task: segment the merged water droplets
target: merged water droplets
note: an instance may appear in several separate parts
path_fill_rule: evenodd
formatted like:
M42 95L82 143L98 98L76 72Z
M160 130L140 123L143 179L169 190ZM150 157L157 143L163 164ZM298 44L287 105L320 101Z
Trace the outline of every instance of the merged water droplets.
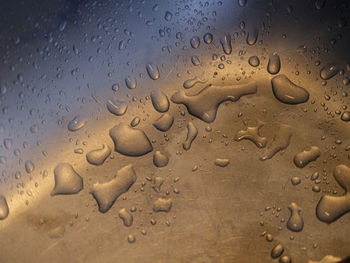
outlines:
M78 130L82 128L86 125L87 121L87 119L81 116L76 116L69 122L67 127L69 131L71 131L73 132Z
M155 80L159 79L160 75L159 71L158 66L152 63L150 63L146 65L146 69L148 74L151 79Z
M136 174L132 166L133 165L129 165L124 167L117 171L116 177L107 182L103 183L95 183L91 189L91 193L97 202L100 212L105 213L111 208L119 196L124 193L128 191L131 186L133 185L136 180Z
M203 89L198 93L194 95L188 95L183 91L179 91L174 94L171 99L174 103L179 104L184 104L186 107L189 113L206 122L209 123L213 122L215 120L217 111L220 104L225 101L235 101L239 100L241 96L252 94L256 93L257 89L256 83L252 82L245 85L219 86L209 86Z
M110 147L106 144L104 143L101 148L96 149L91 151L86 154L86 158L89 163L95 165L102 165L111 153L111 151Z
M197 77L195 77L191 79L186 80L183 85L184 88L187 89L194 87L197 84L202 84L206 83L206 80L203 80L196 76Z
M173 124L174 120L174 117L170 114L168 112L163 114L153 123L153 126L156 128L160 131L165 132L169 130Z
M247 126L249 125L245 122L244 121L245 129L243 130L238 131L235 137L236 142L237 141L240 141L246 139L252 141L257 147L261 148L265 147L267 142L267 138L260 135L260 130L264 125L264 123L260 121L258 121L256 126Z
M129 156L140 156L144 155L153 150L153 148L147 136L144 131L137 128L133 128L128 125L124 123L120 123L112 128L109 133L114 143L115 147L115 151L121 154Z
M135 89L137 87L137 83L136 78L130 76L126 76L125 79L125 83L127 87L127 88L131 89Z
M55 195L62 194L64 195L75 194L79 192L83 189L83 180L80 176L73 168L69 163L60 163L55 167L54 171L55 185L53 190L50 195Z
M169 198L158 198L153 204L153 211L158 212L169 212L172 206L172 200Z
M121 210L120 208L118 215L119 213L119 216L122 220L124 225L128 227L130 227L133 223L133 216L126 208L122 208Z
M269 59L267 67L267 71L271 74L277 74L280 70L281 64L279 55L276 52L269 57Z
M273 93L276 98L280 101L287 104L298 104L306 102L309 98L309 94L307 90L301 87L296 85L292 82L284 75L280 75L275 77L271 80Z
M168 98L165 93L158 89L156 90L151 92L151 100L154 108L159 112L164 112L168 111L169 107L169 102Z
M9 209L6 198L2 195L0 193L0 220L3 220L8 217L9 213Z
M302 152L296 154L294 158L294 163L297 167L302 168L306 166L309 163L316 160L320 155L321 154L320 149L316 146L312 146L310 149L302 151Z
M259 160L264 161L270 159L276 154L280 151L286 149L289 145L292 134L291 127L287 125L283 124L281 124L278 133L274 135L272 142L268 145L264 154Z
M336 196L326 195L322 196L317 206L316 210L316 214L319 220L327 223L331 223L333 222L346 213L350 211L350 168L345 165L338 165L335 169L333 175L338 183L345 191L344 195L340 196Z
M287 222L287 228L292 231L294 232L298 232L302 231L303 227L304 227L304 223L303 219L301 215L301 209L296 203L292 202L288 207L289 210L291 214Z

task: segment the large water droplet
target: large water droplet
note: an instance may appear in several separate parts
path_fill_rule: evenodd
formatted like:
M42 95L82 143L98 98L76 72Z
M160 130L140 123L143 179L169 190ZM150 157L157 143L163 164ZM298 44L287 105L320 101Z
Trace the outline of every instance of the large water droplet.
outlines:
M337 65L331 64L326 64L320 71L320 76L323 80L327 80L335 76L339 71L339 67Z
M151 100L154 107L158 112L164 112L168 111L169 107L169 102L168 98L165 93L164 93L158 89L156 90L151 92Z
M274 53L269 58L268 66L267 67L267 71L271 74L277 74L280 70L281 65L280 58L278 54Z
M86 158L89 163L93 165L102 165L111 153L111 151L110 147L106 144L104 143L102 146L102 148L96 149L91 151L86 154Z
M130 76L126 76L125 79L125 81L127 88L131 89L135 89L137 85L137 83L136 79Z
M327 223L331 223L333 222L346 213L350 211L350 191L349 193L350 185L350 168L345 165L338 165L335 169L333 175L338 183L345 191L344 195L340 196L336 196L324 195L320 200L317 206L316 210L316 214L319 220Z
M289 220L288 218L287 227L288 229L294 232L298 232L302 231L304 224L303 217L302 219L301 213L301 209L296 203L292 202L288 207L289 210L291 214Z
M171 22L171 20L173 16L173 15L170 11L166 11L165 16L164 15L165 20L169 22L170 20Z
M296 85L292 82L284 75L280 75L275 77L271 80L272 85L272 89L275 97L280 101L287 104L298 104L306 102L309 98L309 94L307 90L301 87Z
M297 167L302 168L306 166L309 163L316 160L320 155L321 154L320 149L316 146L312 146L309 150L305 150L301 152L296 154L294 158L294 163Z
M124 167L117 171L116 177L107 182L103 183L98 183L94 184L92 188L91 193L97 202L100 212L105 213L112 207L114 203L120 195L128 191L131 186L133 185L136 180L136 175L132 165L129 165Z
M146 65L146 69L148 74L151 79L155 80L159 79L160 75L159 70L157 65L150 63Z
M174 117L168 113L164 113L163 115L156 120L153 124L154 127L163 132L164 132L168 131L171 127L174 121Z
M114 143L115 147L115 151L124 155L131 156L140 156L152 151L153 148L146 134L141 130L137 128L132 128L128 125L124 123L120 123L112 128L109 133Z
M238 0L238 3L240 7L242 7L246 6L247 2L247 0Z
M133 215L125 208L123 208L119 210L119 216L122 220L124 225L128 227L132 225L133 221Z
M25 163L25 169L27 173L29 173L33 172L35 167L32 161L31 160L27 160Z
M192 48L196 49L198 48L200 44L200 40L198 36L194 36L196 37L192 37L190 40L190 43L192 47Z
M128 106L126 103L121 102L117 102L110 100L109 99L106 103L106 108L107 106L108 111L117 116L121 116L125 114L127 110Z
M191 57L191 61L194 66L196 66L200 65L200 61L198 57L198 56L195 55Z
M230 55L232 53L232 49L231 36L230 34L225 34L224 37L221 38L220 41L221 44L224 52L225 54Z
M9 214L9 209L6 199L3 195L0 194L0 220L6 219Z
M183 143L183 147L185 150L189 150L191 147L192 143L197 136L198 132L197 128L196 128L192 122L189 122L187 126L187 136L185 142Z
M284 248L281 244L277 244L271 251L271 256L274 260L275 259L279 257L283 254L284 250Z
M203 37L203 39L206 44L210 44L213 40L213 35L210 33L205 33Z
M66 195L71 194L75 194L79 192L83 189L83 180L80 176L73 168L69 163L61 163L56 166L54 170L55 184L54 188L51 194L52 195L56 195L61 194Z
M246 40L247 44L251 46L256 44L258 38L258 34L259 32L257 28L253 28L252 30L248 32L247 38Z
M215 165L220 167L224 167L228 166L230 162L229 159L217 158L214 163Z
M69 131L76 131L82 128L86 125L87 121L87 119L83 117L79 116L74 117L70 122L69 122L67 127Z
M153 162L155 166L159 168L162 167L166 166L168 164L169 160L168 156L159 151L155 151L153 158Z
M253 67L258 67L260 65L260 61L258 57L256 56L251 56L248 60L249 65L251 65Z

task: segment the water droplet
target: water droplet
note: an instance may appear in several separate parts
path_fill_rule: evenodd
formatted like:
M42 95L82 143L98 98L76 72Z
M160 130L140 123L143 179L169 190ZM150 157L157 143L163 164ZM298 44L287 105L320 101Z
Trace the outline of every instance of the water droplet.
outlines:
M61 163L56 166L54 170L55 184L54 188L51 194L52 195L56 195L61 194L66 195L71 194L75 194L79 192L83 189L83 180L80 176L73 168L69 163Z
M281 244L277 244L271 251L271 256L274 260L275 259L279 257L283 254L284 250L284 248Z
M125 81L127 88L131 89L135 89L137 85L136 79L130 76L126 76L125 79Z
M325 4L326 0L315 0L315 6L317 10L319 10L323 8Z
M196 49L198 48L200 44L200 40L198 36L194 36L196 37L192 37L190 40L190 43L192 47L192 48Z
M9 214L9 209L6 198L2 195L0 193L0 220L6 219Z
M34 165L32 161L28 160L25 162L25 169L28 174L34 171L35 166Z
M192 143L197 136L198 132L197 128L196 128L192 122L189 122L187 125L187 136L185 142L183 143L183 147L185 150L189 150L191 147Z
M183 91L179 91L174 94L171 99L174 103L179 104L184 104L188 110L189 113L206 122L209 123L213 122L215 120L217 111L220 104L225 101L231 101L233 102L239 100L241 96L252 94L256 93L257 89L256 83L252 82L245 85L218 86L208 86L203 89L198 93L194 95L188 95Z
M117 102L110 100L109 99L106 103L106 108L107 106L108 111L117 116L121 116L125 114L127 110L128 106L126 103L121 102Z
M170 21L171 21L173 14L171 12L167 11L166 11L165 16L164 15L165 20L169 22Z
M86 158L89 163L93 165L102 165L111 153L111 151L110 147L106 144L104 143L102 146L102 148L96 149L91 151L86 154Z
M133 215L125 208L123 208L119 210L119 216L122 220L124 225L128 227L132 225L133 223Z
M166 113L160 116L153 124L154 127L163 132L164 132L168 131L171 127L174 121L174 117L168 113Z
M169 212L172 206L172 201L171 199L163 198L158 198L153 204L153 211L158 212Z
M210 33L205 33L203 37L204 42L207 44L208 44L212 43L213 39L213 35Z
M274 53L269 58L268 66L267 67L267 71L271 74L276 74L280 71L281 61L280 63L280 58L278 54Z
M186 80L183 85L184 88L187 89L194 87L197 84L202 84L206 83L206 80L202 80L198 77L194 77L194 78Z
M155 80L159 79L160 75L159 70L157 65L150 63L146 65L146 69L148 74L151 79Z
M140 117L136 116L137 117L134 117L130 124L132 126L130 127L135 127L139 124L141 120Z
M327 223L331 223L333 222L346 213L350 211L350 191L349 193L350 185L350 168L345 165L338 165L335 169L333 175L335 179L338 183L345 191L344 195L340 196L335 196L325 195L321 197L317 206L316 210L316 214L319 220Z
M312 161L314 161L319 157L321 153L319 148L315 146L312 146L309 150L305 150L295 155L294 159L294 163L297 167L302 168Z
M39 130L38 126L34 124L34 126L33 124L30 128L31 133L35 134L39 132Z
M214 163L215 165L220 167L224 167L228 166L230 162L229 159L225 159L217 158Z
M247 38L246 40L247 44L251 46L256 44L258 38L258 34L259 32L257 28L256 28L252 29L252 30L248 32Z
M3 143L5 148L8 150L10 150L12 148L13 144L13 143L12 139L11 139L8 138L4 139Z
M260 129L264 124L263 122L259 121L258 121L256 126L253 126L249 127L246 122L244 122L245 128L246 129L238 131L235 137L235 138L236 141L240 141L246 139L247 139L253 142L256 146L260 148L264 148L265 147L267 142L267 138L260 135Z
M346 122L350 121L350 112L348 111L344 111L341 116L341 120Z
M302 231L304 224L303 219L301 216L301 209L296 203L292 202L288 207L289 210L291 214L289 220L288 218L287 227L288 229L294 232L298 232Z
M128 165L117 171L116 177L107 182L103 183L95 183L92 188L91 193L97 202L100 212L105 213L112 207L114 203L120 195L128 191L131 186L133 185L136 180L136 175L132 165Z
M158 167L158 168L167 166L167 165L169 161L169 160L168 156L159 151L155 151L153 158L153 162L156 167Z
M164 181L165 180L161 177L158 176L153 179L153 184L152 188L153 188L155 192L160 192L161 190L161 186L163 185Z
M240 7L242 7L246 6L247 2L247 0L238 0L238 3Z
M67 126L68 130L73 132L78 130L82 128L86 125L87 121L87 119L80 116L77 116L75 117L69 122Z
M195 55L191 57L191 61L194 66L196 66L200 65L200 61L198 57L198 56Z
M136 241L136 237L134 235L130 234L129 236L128 234L128 242L131 243L135 243Z
M5 165L7 161L7 158L4 156L0 156L0 164L1 164Z
M137 128L132 128L125 123L121 123L111 128L109 133L114 143L115 147L115 151L124 155L131 156L140 156L144 155L153 150L153 148L146 134L141 130Z
M301 87L296 85L292 82L284 75L283 74L275 77L271 80L272 86L272 90L275 97L281 102L288 104L298 104L306 102L309 98L309 94L307 90Z
M297 176L293 176L291 179L292 186L293 185L297 185L301 183L301 178Z
M333 64L326 64L320 71L320 76L323 80L327 80L335 76L339 71L339 67Z
M232 53L232 49L231 36L230 34L225 34L225 36L220 39L220 42L222 46L223 50L225 54L230 55Z
M164 93L158 89L156 90L151 92L151 100L154 107L158 112L164 112L168 111L169 107L169 102L168 98L165 93Z
M260 65L260 61L258 57L256 56L251 56L248 60L249 65L253 67L256 67Z
M281 258L280 256L279 263L291 263L292 261L290 257L288 256L282 256Z
M267 146L265 153L259 160L264 161L270 159L276 154L280 151L286 149L289 145L292 134L290 126L283 124L282 123L278 132L273 138L272 142Z
M59 27L59 31L64 31L65 27L66 29L67 22L68 21L64 20L60 23Z

